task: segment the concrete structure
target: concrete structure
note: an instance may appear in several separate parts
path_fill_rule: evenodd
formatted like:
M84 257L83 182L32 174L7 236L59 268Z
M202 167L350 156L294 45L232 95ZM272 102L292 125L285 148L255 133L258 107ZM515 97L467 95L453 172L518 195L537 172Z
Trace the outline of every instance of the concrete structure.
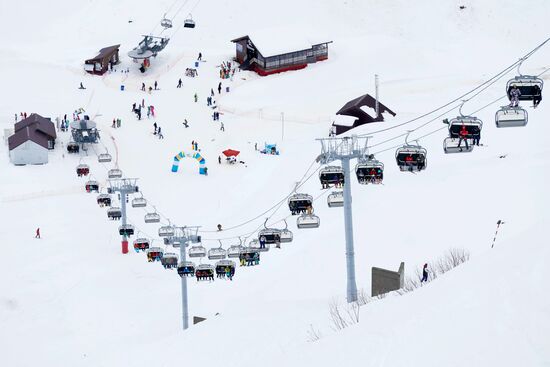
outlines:
M193 319L193 323L194 325L204 321L207 319L202 317L196 316L194 316Z
M15 165L38 164L44 164L48 163L48 150L53 149L55 145L56 133L55 127L51 120L42 117L36 114L32 114L27 118L22 120L14 125L14 134L8 137L9 154L11 163Z
M375 267L372 267L372 277L371 296L373 297L393 291L400 289L404 286L404 262L401 262L399 269L397 272Z

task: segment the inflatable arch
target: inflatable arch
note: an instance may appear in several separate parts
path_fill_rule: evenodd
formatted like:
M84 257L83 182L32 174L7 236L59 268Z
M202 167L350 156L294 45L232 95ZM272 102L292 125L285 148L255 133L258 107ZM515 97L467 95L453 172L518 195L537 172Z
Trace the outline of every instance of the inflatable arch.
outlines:
M177 172L178 170L179 165L179 161L185 157L196 159L199 163L199 174L201 174L205 175L206 173L205 159L197 152L190 153L186 153L182 151L177 154L174 158L174 159L172 167L172 172Z

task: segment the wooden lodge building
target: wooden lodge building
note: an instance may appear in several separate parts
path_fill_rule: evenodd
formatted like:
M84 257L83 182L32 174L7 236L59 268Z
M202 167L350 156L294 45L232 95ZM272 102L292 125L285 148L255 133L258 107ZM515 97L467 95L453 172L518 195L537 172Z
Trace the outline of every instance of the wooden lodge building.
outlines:
M253 36L254 40L248 35L230 41L236 44L236 60L240 65L240 69L245 70L252 70L262 76L293 70L303 69L309 64L328 59L328 45L333 41L315 42L300 40L297 32L293 33L286 32L289 36L285 38L277 31L274 30L262 36L262 32L259 32Z
M119 55L119 51L120 45L114 45L112 46L106 47L100 50L97 56L94 57L85 61L84 69L89 73L97 75L102 75L107 72L110 67L119 63L120 62Z

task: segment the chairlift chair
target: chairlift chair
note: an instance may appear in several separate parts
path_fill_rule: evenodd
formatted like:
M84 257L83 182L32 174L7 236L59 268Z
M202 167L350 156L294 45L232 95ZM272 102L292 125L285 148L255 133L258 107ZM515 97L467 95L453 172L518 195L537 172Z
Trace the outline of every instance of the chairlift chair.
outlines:
M465 142L460 142L459 138L448 137L444 139L443 145L444 151L446 154L453 153L463 153L472 152L474 147L473 143L469 143L467 147Z
M122 236L129 236L127 237L134 235L134 226L130 224L125 224L120 226L119 227L119 234Z
M137 198L132 199L132 207L136 208L141 207L146 207L147 205L147 201L145 198L141 197Z
M161 26L166 29L172 28L172 21L169 19L165 17L161 20Z
M266 244L277 244L281 242L281 230L277 229L268 228L264 228L258 232L258 240L261 241L263 240Z
M195 272L195 276L197 279L197 281L210 279L213 280L215 271L214 266L210 264L199 264L196 268Z
M481 120L474 116L457 116L449 121L449 136L452 138L459 138L462 126L464 126L468 133L467 138L470 139L479 138L482 128L483 124Z
M192 15L190 14L187 16L189 17L184 20L184 27L187 28L195 28L196 25L194 20L192 19Z
M179 248L181 245L180 241L173 237L164 237L163 240L164 245L169 246L171 246L175 248Z
M77 177L86 176L89 174L90 170L89 166L86 164L78 164L76 168Z
M148 249L147 248L146 253L148 262L153 262L162 260L164 254L164 250L162 248L158 247L152 247Z
M227 250L227 257L230 258L238 258L241 252L244 248L242 245L231 245Z
M98 155L98 162L103 163L111 162L112 158L112 156L108 153L102 153Z
M327 199L327 203L329 208L339 207L343 207L344 205L344 196L342 191L335 191L328 195Z
M111 179L121 178L122 176L122 172L120 169L116 168L114 169L110 169L108 172L108 178Z
M419 145L409 145L407 144L397 149L395 155L396 161L401 171L405 171L416 172L426 169L427 163L427 150Z
M67 145L67 152L70 154L75 154L79 153L79 151L80 147L79 147L78 143L74 142L69 142Z
M103 206L111 206L111 199L110 195L102 193L98 195L96 200L97 200L98 205Z
M118 207L112 207L107 211L107 215L109 219L114 220L120 220L120 219L122 215L121 209Z
M338 166L326 166L320 170L319 174L319 178L323 187L323 188L327 188L331 186L339 186L344 184L344 172L342 167Z
M226 258L227 254L226 250L221 247L217 248L212 248L208 250L207 256L209 260L221 260Z
M88 180L85 185L85 188L86 192L90 193L93 192L99 192L99 184L97 181L93 180Z
M180 262L177 267L178 274L182 277L187 276L194 276L195 274L195 269L196 267L194 263L190 261L183 261L185 262Z
M145 238L137 238L133 243L134 250L137 252L144 251L148 250L150 246L149 240Z
M145 224L146 223L159 223L160 221L160 216L158 213L154 212L150 213L147 213L144 217Z
M304 194L296 193L289 197L288 202L289 208L293 216L301 213L305 213L309 207L312 207L313 200L312 196L308 194Z
M247 266L250 266L259 265L260 257L260 253L257 249L249 247L244 247L240 254L239 258L241 263L241 267L245 262Z
M293 241L293 232L288 229L288 225L285 218L284 223L285 221L285 228L281 230L280 231L280 242L283 243L289 243Z
M356 166L355 170L357 178L359 184L365 184L365 185L370 183L375 184L380 184L383 180L384 164L376 159L371 155L368 159L360 161Z
M236 267L236 263L234 261L230 260L221 260L216 262L215 267L216 275L219 277L225 277L226 273L226 270L229 266L230 270L231 276L234 276Z
M507 84L506 89L508 97L511 101L511 91L514 85L518 88L521 94L519 97L519 100L524 101L533 101L536 97L540 101L542 98L542 92L544 83L542 79L538 77L534 76L524 75L519 75L508 81Z
M158 236L161 237L173 237L175 233L174 227L172 226L161 226L158 231Z
M199 258L204 257L207 255L207 251L205 247L200 244L199 244L191 246L188 250L188 254L190 258Z
M178 256L176 253L169 252L165 253L164 253L161 259L161 264L163 265L165 269L169 269L176 268L178 264Z
M301 214L297 219L297 226L299 229L312 228L318 228L320 225L320 218L317 216L313 214Z
M502 106L495 114L495 121L497 128L510 127L522 127L527 125L528 119L528 114L526 110L520 107Z

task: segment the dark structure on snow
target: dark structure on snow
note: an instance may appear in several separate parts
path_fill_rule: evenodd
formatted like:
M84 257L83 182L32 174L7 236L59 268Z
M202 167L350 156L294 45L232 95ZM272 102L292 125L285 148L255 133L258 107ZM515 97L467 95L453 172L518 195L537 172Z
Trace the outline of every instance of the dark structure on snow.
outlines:
M98 55L96 57L89 59L85 61L85 70L89 73L97 75L103 75L108 69L114 65L119 64L120 61L119 56L119 51L120 45L115 45L107 47L100 50Z
M338 135L356 127L369 123L375 122L384 121L383 113L388 112L393 116L397 115L382 103L378 102L378 113L376 117L371 116L363 109L365 106L371 108L376 111L376 99L368 94L365 94L346 103L337 113L337 115L342 115L354 117L356 118L353 125L349 126L333 124L336 129L335 133Z
M404 262L401 262L398 272L376 267L372 267L372 275L371 296L373 297L403 288L404 284Z
M328 59L328 44L333 41L310 44L306 42L296 42L296 35L291 36L291 42L283 42L283 44L278 46L274 45L272 40L264 42L261 41L262 37L255 44L248 35L232 40L236 45L236 59L242 70L252 70L262 76L293 70L303 69L309 64ZM257 45L261 45L262 51L260 49Z
M44 164L48 162L48 150L52 150L55 146L56 132L54 124L48 119L36 114L32 114L27 118L22 120L14 125L14 134L8 138L9 151L10 161L15 165L38 164Z

